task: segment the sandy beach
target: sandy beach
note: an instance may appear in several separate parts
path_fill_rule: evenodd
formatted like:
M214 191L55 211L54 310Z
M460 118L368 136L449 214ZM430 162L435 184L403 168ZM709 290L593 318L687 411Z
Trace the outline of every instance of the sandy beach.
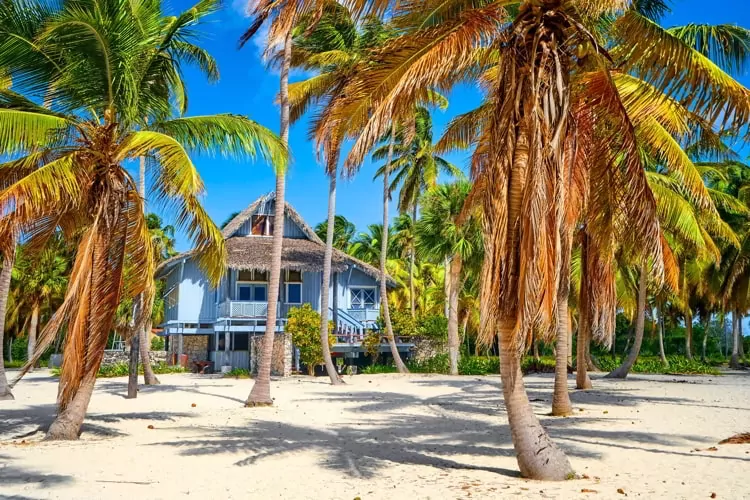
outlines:
M595 390L571 393L576 415L566 418L549 418L552 376L529 376L525 380L536 411L558 444L564 448L580 478L560 483L540 483L519 478L497 377L397 375L349 376L344 387L330 387L323 378L295 377L273 382L274 408L246 409L242 405L253 381L185 375L161 375L161 386L142 388L136 401L124 399L126 379L99 379L80 442L40 443L41 432L54 417L57 382L45 370L32 374L15 388L16 402L0 402L0 498L172 498L190 495L197 498L412 499L482 498L674 498L749 498L750 445L717 445L719 440L750 429L750 375L739 374L709 377L635 376L619 383L594 377Z

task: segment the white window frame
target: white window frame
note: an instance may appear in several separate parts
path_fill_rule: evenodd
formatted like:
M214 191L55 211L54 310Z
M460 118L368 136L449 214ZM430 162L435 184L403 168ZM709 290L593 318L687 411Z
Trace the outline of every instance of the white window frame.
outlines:
M288 304L299 305L303 304L302 295L302 282L287 282L286 284L285 282L285 289L286 294L285 296L287 305ZM290 285L294 285L299 286L300 290L299 297L299 302L291 302L289 299L289 287Z
M350 309L354 309L352 299L352 291L357 290L364 289L373 291L373 303L372 307L363 307L358 310L378 309L378 305L377 286L366 285L364 286L353 286L349 287L349 291L348 298L349 302L348 307Z
M240 299L239 290L240 286L244 286L263 285L266 290L266 301L257 301L253 299L246 302L268 302L268 282L262 281L237 281L235 284L235 293L236 301L245 302ZM255 294L252 292L253 288L251 288L251 296Z

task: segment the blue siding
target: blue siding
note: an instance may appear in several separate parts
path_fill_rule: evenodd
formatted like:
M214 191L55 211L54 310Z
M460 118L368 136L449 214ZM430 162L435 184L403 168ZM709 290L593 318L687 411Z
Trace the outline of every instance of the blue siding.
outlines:
M358 269L354 268L350 268L352 273L348 270L338 273L338 305L340 309L346 309L350 307L349 288L359 286L376 287L376 302L379 306L380 300L379 281ZM329 293L329 301L332 305L333 295L333 286Z
M209 285L208 281L194 260L190 259L185 262L179 293L179 308L177 320L187 323L194 323L209 322L214 320L216 315L215 298L215 291Z
M320 298L322 278L322 272L304 272L302 278L303 282L302 287L302 299L303 303L310 303L313 309L320 312Z
M164 291L165 293L165 321L177 320L178 316L179 298L179 282L180 264L177 264L172 270L167 277ZM176 294L177 298L177 303L170 307L169 301L167 299L171 294Z
M307 239L307 237L297 223L296 223L291 219L287 216L285 216L284 227L284 237L288 238L303 239Z

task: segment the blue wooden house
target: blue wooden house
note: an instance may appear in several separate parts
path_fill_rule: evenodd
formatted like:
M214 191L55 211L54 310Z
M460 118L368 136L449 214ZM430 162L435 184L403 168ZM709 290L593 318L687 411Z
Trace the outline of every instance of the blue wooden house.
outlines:
M191 252L178 255L163 263L157 271L157 278L164 280L165 320L162 326L164 334L169 338L169 351L176 356L187 355L188 362L211 361L216 368L229 367L255 370L260 352L260 340L267 329L268 287L275 208L275 195L271 193L256 200L227 224L223 230L228 253L227 270L218 287L212 288ZM287 202L285 210L281 284L276 326L277 338L273 363L275 374L289 374L295 365L299 367L291 341L284 333L289 309L308 303L319 313L325 244ZM362 339L368 329L376 329L380 313L379 270L338 250L334 249L332 264L332 277L329 289L329 318L334 321L336 342L332 350L333 356L352 360L362 356ZM399 349L406 352L413 345L400 340ZM388 287L396 284L389 278Z

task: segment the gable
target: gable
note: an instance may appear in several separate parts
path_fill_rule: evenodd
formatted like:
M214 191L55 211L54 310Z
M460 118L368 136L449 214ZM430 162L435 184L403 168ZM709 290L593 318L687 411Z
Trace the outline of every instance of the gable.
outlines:
M252 235L252 229L254 221L258 223L258 217L267 216L273 217L275 213L275 193L272 192L260 197L256 200L240 213L226 225L222 232L225 239L234 236L248 236ZM284 238L302 239L307 239L322 244L322 242L312 229L290 205L286 203L285 211L284 230Z

